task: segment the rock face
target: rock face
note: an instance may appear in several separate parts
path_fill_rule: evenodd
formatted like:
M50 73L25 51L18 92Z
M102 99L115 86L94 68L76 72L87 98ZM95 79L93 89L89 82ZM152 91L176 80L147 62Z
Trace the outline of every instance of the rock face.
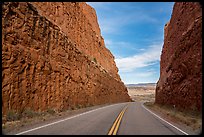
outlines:
M202 9L200 4L196 2L176 2L174 6L173 11L170 22L165 25L165 34L164 43L161 56L160 69L160 77L156 89L156 98L155 103L163 104L168 105L175 105L176 108L188 110L195 110L202 111Z
M76 47L82 52L87 55L89 55L92 60L96 59L97 63L104 67L108 72L111 75L115 78L119 80L120 80L120 78L118 74L118 70L116 66L114 61L114 57L111 53L105 46L104 41L101 35L99 26L98 24L95 10L84 2L74 3L76 2L32 2L32 6L33 4L38 10L40 14L44 16L55 24L72 40L76 43Z
M94 105L106 103L110 103L130 101L126 88L117 73L117 68L115 65L112 54L106 49L102 38L100 35L100 30L97 24L96 16L93 9L84 3L42 3L12 2L10 3L3 3L2 8L2 114L5 114L11 110L21 113L28 108L37 111L43 111L51 108L60 111L74 107ZM47 13L42 10L40 13L40 5L44 5ZM92 11L85 15L86 11L85 9ZM54 10L55 14L50 13ZM95 15L89 18L87 16ZM64 10L56 10L62 8ZM58 6L61 4L60 8Z

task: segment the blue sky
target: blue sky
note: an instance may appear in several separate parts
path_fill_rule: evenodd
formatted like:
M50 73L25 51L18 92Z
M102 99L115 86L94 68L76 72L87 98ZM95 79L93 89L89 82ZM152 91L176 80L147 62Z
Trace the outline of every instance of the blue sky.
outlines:
M104 39L106 47L110 50L113 55L114 55L116 64L119 70L119 74L122 80L126 84L149 83L155 83L158 81L160 73L160 56L163 44L164 36L164 26L170 19L174 3L172 2L86 2L90 5L96 10L98 21L101 31L102 36Z

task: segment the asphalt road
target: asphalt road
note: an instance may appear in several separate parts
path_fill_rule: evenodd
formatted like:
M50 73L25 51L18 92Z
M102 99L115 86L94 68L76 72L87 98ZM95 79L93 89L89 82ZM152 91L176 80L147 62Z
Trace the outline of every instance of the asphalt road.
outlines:
M150 112L139 102L128 102L124 103L120 103L107 106L93 110L60 120L55 121L51 123L42 123L39 125L30 129L27 129L23 131L18 131L17 135L25 134L26 135L105 135L110 134L110 130L113 129L117 135L182 135L186 134L186 133L164 121L159 118Z

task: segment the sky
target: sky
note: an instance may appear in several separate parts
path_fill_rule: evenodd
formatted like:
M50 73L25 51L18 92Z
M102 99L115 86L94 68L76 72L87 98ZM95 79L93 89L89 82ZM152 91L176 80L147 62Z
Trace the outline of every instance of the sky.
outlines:
M118 67L120 76L122 81L126 84L149 83L155 83L159 80L160 72L160 57L163 44L164 40L164 27L166 23L170 20L174 3L175 2L86 2L96 10L97 17L103 39L104 37L105 46L109 49L115 58L116 66Z

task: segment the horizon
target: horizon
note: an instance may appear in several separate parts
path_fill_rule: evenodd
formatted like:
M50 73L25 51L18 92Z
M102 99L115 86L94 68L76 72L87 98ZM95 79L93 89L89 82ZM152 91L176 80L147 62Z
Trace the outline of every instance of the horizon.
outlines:
M131 84L126 84L124 85L129 85L142 84L157 84L155 83L133 83Z

